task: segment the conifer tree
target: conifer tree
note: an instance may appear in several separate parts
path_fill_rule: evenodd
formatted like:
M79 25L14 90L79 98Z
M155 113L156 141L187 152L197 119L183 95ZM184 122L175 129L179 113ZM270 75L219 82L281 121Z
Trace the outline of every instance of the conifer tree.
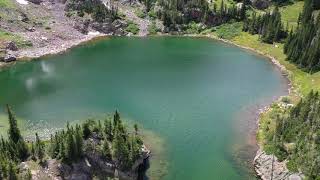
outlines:
M88 124L87 122L83 124L83 129L82 127L83 131L83 135L84 139L86 139L91 135L91 131L89 126L89 122Z
M114 120L113 124L115 125L113 126L117 126L120 120L120 115L118 111L116 109L114 116L113 120Z
M103 150L103 154L106 159L111 160L112 158L112 156L108 141L106 139L103 143L103 148L102 146Z
M76 131L75 138L76 150L77 150L76 154L77 158L81 157L83 153L83 140L81 131L81 127L78 125L76 125Z
M16 167L15 166L13 162L11 162L9 163L8 174L8 180L18 180Z
M38 133L34 134L36 135L36 142L35 146L36 154L38 158L40 161L41 162L42 162L45 154L44 149L44 145L42 141L40 139L38 135Z
M320 15L317 20L313 20L315 19L313 15L314 7L312 0L305 0L304 8L303 11L299 17L298 23L299 25L295 33L291 32L285 44L284 48L284 52L287 54L288 60L296 64L301 68L311 73L316 72L320 70L320 40L319 36L320 30Z
M134 128L136 136L138 133L138 129L139 131L138 126L137 124L136 124L134 124Z
M31 159L35 160L36 158L36 154L34 144L35 143L31 142Z
M106 135L106 138L111 142L113 139L112 130L113 132L112 125L112 124L110 120L108 119L106 119L104 124L105 128L104 126L104 131Z
M17 143L21 138L21 136L20 131L18 127L16 118L12 111L10 106L7 103L6 107L8 115L9 123L9 130L8 135L9 133L9 139L15 143Z
M76 155L75 157L77 151L75 145L74 138L71 132L69 131L68 133L67 131L66 147L66 157L68 161L68 162L72 162L73 159L76 159Z

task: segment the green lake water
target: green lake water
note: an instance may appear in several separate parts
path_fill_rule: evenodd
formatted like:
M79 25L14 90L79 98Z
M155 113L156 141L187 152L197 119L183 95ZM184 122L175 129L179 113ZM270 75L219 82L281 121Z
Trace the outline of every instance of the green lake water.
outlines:
M281 95L285 95L287 90L287 80L281 76L281 72L266 59L241 49L205 38L152 37L148 38L109 38L75 48L61 55L43 58L35 61L20 63L0 71L0 105L11 104L18 117L26 120L29 128L41 130L47 133L64 126L66 122L104 114L118 109L124 118L137 122L163 139L165 143L159 144L160 148L165 149L162 164L151 159L151 166L158 166L158 172L167 168L167 174L161 179L168 180L230 180L249 179L253 178L250 164L255 153L254 130L256 126L256 113L259 108L270 103Z

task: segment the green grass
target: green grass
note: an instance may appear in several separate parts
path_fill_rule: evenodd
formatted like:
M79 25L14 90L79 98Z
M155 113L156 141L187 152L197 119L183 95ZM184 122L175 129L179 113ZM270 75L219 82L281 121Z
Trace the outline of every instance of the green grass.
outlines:
M32 46L32 43L28 41L26 41L21 37L17 35L5 31L0 29L0 48L4 48L2 47L4 46L6 42L10 41L14 41L19 48L28 47L28 46Z
M149 25L148 29L149 35L153 35L157 34L158 30L159 31L156 26L155 22L153 22Z
M142 10L140 8L136 8L138 9L134 9L136 10L134 11L136 15L140 18L145 18L146 17L146 13Z
M139 30L138 26L137 26L134 22L130 21L129 20L128 25L125 30L128 32L130 32L135 35L138 34Z
M14 2L12 1L14 0L0 0L0 8L14 8L15 6Z
M215 3L216 5L216 7L219 12L221 5L222 1L225 2L223 3L229 7L230 6L236 5L236 4L233 0L212 0L212 3L209 3L210 10L211 8L212 10Z
M196 23L193 21L186 25L184 30L186 34L197 34L201 32L200 24Z
M275 123L276 115L281 112L282 112L282 109L275 103L270 107L272 108L268 111L260 115L260 119L259 123L260 123L259 129L257 133L257 139L260 145L262 145L267 154L271 154L275 151L275 147L271 144L269 142L273 140L273 133L275 130L276 125Z
M215 34L220 38L227 39L229 40L237 36L241 35L242 29L242 25L244 25L240 22L235 22L237 23L230 23L221 25L215 28Z

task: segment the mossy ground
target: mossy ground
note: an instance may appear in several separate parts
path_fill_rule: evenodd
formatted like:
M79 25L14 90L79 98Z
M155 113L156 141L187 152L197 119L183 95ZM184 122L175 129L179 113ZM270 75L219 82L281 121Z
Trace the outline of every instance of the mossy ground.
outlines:
M0 27L0 49L4 49L6 43L11 41L15 42L18 47L21 48L25 47L32 46L31 42L27 41L26 41L21 37L12 33L6 31L1 29Z
M14 2L11 0L0 0L0 8L14 8L15 6Z
M285 26L288 22L289 28L294 27L294 29L297 25L297 20L299 16L299 13L302 11L304 3L303 1L298 1L294 3L294 4L286 6L280 7L281 17L282 15L282 21L284 24Z

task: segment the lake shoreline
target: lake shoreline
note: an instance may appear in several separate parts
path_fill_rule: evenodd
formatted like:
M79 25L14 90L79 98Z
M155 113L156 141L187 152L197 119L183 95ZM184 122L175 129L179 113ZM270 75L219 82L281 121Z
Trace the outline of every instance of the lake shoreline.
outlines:
M103 34L99 33L100 34L93 34L85 36L76 41L69 41L65 42L64 46L58 46L50 44L46 47L49 51L45 51L42 49L38 48L24 49L20 50L18 56L17 61L9 63L0 63L0 68L14 64L19 61L29 61L43 57L64 53L73 48L83 44L86 44L97 39L108 37L114 37L107 34ZM269 59L272 63L274 65L281 70L282 74L288 81L288 95L292 93L293 88L292 83L289 77L291 73L284 67L286 66L281 65L277 59L268 54L266 54L256 49L241 45L235 43L229 40L218 38L220 37L209 35L200 35L196 34L194 35L182 35L186 37L192 37L207 38L215 40L238 47L239 48L249 51L262 56ZM262 160L270 159L270 155L266 156L262 156L263 152L265 155L265 153L262 149L261 145L257 141L258 150L253 161L254 168L257 175L262 179L269 179L266 169L268 169L267 165L262 165L264 164L258 163ZM270 110L270 105L268 105L258 111L258 117L254 117L257 121L258 127L259 125L260 115ZM280 169L283 167L283 163L274 161L274 170L278 169L281 173L284 171ZM160 36L175 36L179 37L180 35L160 34L159 35L155 35L155 37ZM257 130L256 128L256 133L258 132L259 126ZM141 36L133 36L136 37L143 37Z

